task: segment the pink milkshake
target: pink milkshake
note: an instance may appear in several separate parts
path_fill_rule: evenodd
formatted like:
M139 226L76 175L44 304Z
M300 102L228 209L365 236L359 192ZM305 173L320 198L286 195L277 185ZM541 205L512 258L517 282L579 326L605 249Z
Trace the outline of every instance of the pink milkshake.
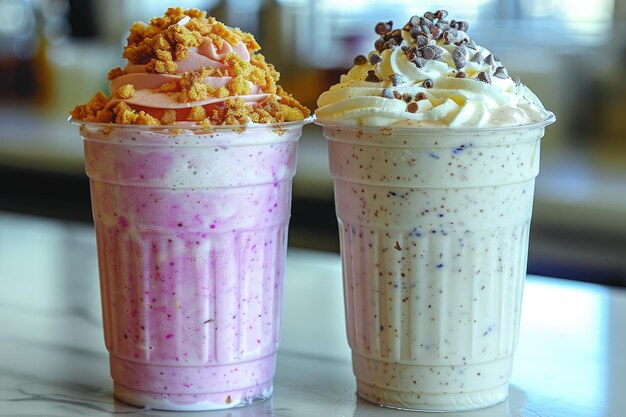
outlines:
M115 72L111 84L112 98L97 95L91 102L72 111L73 121L80 125L85 147L86 171L90 179L99 261L105 338L116 397L134 405L170 410L208 410L234 407L271 397L280 329L283 279L292 182L295 173L297 143L309 112L274 84L270 75L261 82L262 69L270 70L262 59L251 57L252 36L227 28L195 10L169 9L164 18L153 19L150 25L132 27L125 55L130 61L126 69ZM163 65L171 74L154 72L168 55L153 50L160 32L166 44L187 30L191 35L168 48L178 52L182 43L193 40L186 57ZM140 55L151 51L155 54L147 63L133 62Z

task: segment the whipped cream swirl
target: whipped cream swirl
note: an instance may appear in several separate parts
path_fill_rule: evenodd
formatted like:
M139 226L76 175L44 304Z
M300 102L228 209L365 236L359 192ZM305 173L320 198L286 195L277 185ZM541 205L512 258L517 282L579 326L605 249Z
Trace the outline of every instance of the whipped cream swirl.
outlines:
M380 22L375 28L380 37L375 44L376 49L366 57L361 55L355 58L355 66L318 99L317 121L323 124L339 124L376 126L463 127L491 127L524 125L546 120L550 114L535 95L515 77L511 78L503 65L489 50L476 44L466 33L469 25L465 22L444 20L448 12L439 11L419 17L415 16L401 29L392 30L392 22Z
M184 73L207 67L222 69L226 67L223 61L224 57L233 52L244 61L250 62L250 53L242 41L233 46L224 41L222 47L218 51L210 39L204 38L200 48L191 48L188 59L177 62L177 69L175 74L146 73L146 65L127 64L123 71L127 73L110 81L110 92L115 92L119 87L130 84L134 87L135 92L132 97L123 99L112 97L106 107L111 108L123 101L130 105L158 109L180 109L211 104L218 104L230 97L212 97L195 101L181 102L176 95L156 91L160 86L166 83L174 83L178 88ZM250 88L250 94L238 96L245 102L261 102L267 99L270 95L262 92L259 86L248 81ZM215 89L225 87L232 81L233 77L227 76L219 77L206 77L202 80Z

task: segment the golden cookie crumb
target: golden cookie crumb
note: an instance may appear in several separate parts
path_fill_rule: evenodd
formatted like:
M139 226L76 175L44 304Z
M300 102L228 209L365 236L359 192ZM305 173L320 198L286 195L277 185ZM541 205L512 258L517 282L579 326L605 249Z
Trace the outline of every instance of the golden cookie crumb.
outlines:
M281 104L280 107L282 113L283 113L284 117L284 121L289 122L303 119L304 118L302 112L298 109L293 108L283 104Z
M167 93L176 92L178 89L178 85L174 82L169 82L167 83L161 84L158 88L154 90L155 92L160 93Z
M203 127L207 127L207 128L212 126L210 118L209 119L208 117L203 120L200 122L196 124Z
M115 115L115 122L119 124L134 124L138 116L136 112L129 106L125 102L120 102L114 107L113 111Z
M150 62L146 66L146 72L152 73L165 74L175 74L177 69L177 64L173 61L162 61L152 58Z
M255 67L259 69L258 71L251 72L252 77L250 79L254 84L259 85L264 92L272 94L276 94L276 83L280 77L280 74L275 70L273 65L267 63L263 55L259 54L251 57L250 63Z
M280 98L282 104L294 109L298 110L303 116L292 120L297 120L308 117L310 115L310 111L307 107L303 106L290 94L285 91L279 86L277 86L277 94Z
M134 86L131 84L126 84L116 89L114 93L114 96L119 99L126 99L130 98L134 96L135 92Z
M205 119L206 117L206 113L205 109L201 106L195 106L193 107L192 107L190 112L187 118L188 121L201 121Z
M161 61L165 62L169 61L173 61L173 57L171 52L167 50L156 50L155 52L158 60Z
M181 44L177 44L175 48L175 52L177 60L184 60L188 58L190 53L190 49L188 46Z
M161 124L166 125L174 124L176 121L176 110L170 109L164 111L164 113L160 120Z
M112 110L101 110L96 113L95 120L93 121L100 123L111 123L114 119L115 116Z
M215 93L215 96L219 98L224 98L229 97L230 93L228 89L224 87L220 87L222 88L217 89Z
M93 121L92 119L96 117L97 113L105 107L108 101L108 97L99 91L93 96L87 104L83 105L78 105L70 111L72 119L78 120Z
M248 81L246 81L242 74L232 79L227 86L227 89L230 93L230 95L246 95L250 94L251 87Z
M126 74L126 71L119 67L118 67L111 69L108 74L107 77L108 80L113 80L118 77Z
M135 124L141 125L156 126L161 124L158 119L155 118L147 113L143 112L145 111L140 111L135 120Z

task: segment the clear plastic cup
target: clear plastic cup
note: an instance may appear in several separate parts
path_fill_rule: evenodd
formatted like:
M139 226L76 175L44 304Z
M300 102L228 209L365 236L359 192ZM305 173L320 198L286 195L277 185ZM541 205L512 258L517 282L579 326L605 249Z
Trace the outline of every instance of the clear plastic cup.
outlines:
M109 353L115 396L128 403L151 408L171 410L205 410L230 408L271 397L279 341L284 270L291 199L292 179L295 173L297 144L305 121L278 124L204 128L156 127L86 123L78 122L84 142L86 170L89 177L97 241L105 340Z
M539 171L540 143L545 127L555 121L553 116L544 122L526 126L488 129L406 128L347 126L323 126L329 145L330 171L333 178L343 266L345 311L358 395L371 402L390 407L427 411L452 411L482 408L505 400L518 336L523 284L526 273L529 234L535 178Z

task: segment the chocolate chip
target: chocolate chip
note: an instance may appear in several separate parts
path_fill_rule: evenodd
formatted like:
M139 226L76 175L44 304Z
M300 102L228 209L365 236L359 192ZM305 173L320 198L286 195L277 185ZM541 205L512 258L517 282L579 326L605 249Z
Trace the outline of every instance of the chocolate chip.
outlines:
M404 93L402 96L402 100L408 103L411 102L413 97L408 93Z
M466 76L465 72L461 71L459 71L455 76L455 78L466 78Z
M442 36L442 37L444 40L444 44L447 45L455 42L456 41L456 37L455 36L451 31L452 29L445 31Z
M427 79L423 81L422 85L423 87L428 89L433 87L433 80L431 79Z
M419 57L412 61L414 65L418 68L422 68L426 63L426 61L424 58L420 57Z
M517 76L513 76L512 79L516 86L519 86L521 83L521 81L519 77Z
M465 48L463 45L459 46L454 50L452 54L452 58L456 67L456 69L460 69L464 67L466 64L466 50Z
M432 27L433 26L429 26L425 24L424 23L421 27L423 33L428 34L430 33L430 27Z
M489 76L486 72L482 71L478 73L477 78L480 81L484 82L488 84L491 84L491 80Z
M497 67L493 75L494 77L498 77L499 78L504 79L508 78L508 72L505 67L499 66L501 67Z
M432 60L435 56L436 54L434 48L433 48L430 46L426 46L421 50L422 56L423 58L427 60Z
M435 56L434 59L440 59L445 51L446 50L436 45L433 45L432 48L433 48L435 52Z
M419 35L416 39L416 43L419 49L427 45L428 41L428 39L427 37L423 35Z
M444 19L448 14L449 13L445 10L438 10L435 12L435 16L439 19Z
M365 79L365 81L370 82L379 82L381 81L379 77L377 76L375 71L373 70L368 70L367 74L368 74Z
M457 21L456 28L457 29L464 32L467 32L469 28L469 25L467 21Z
M367 63L367 58L363 55L357 55L354 59L354 64L357 65L363 65Z
M380 38L375 41L374 46L377 51L380 52L384 51L385 47L384 48L385 42L382 38Z
M495 67L496 62L493 55L491 54L490 54L485 58L484 62L489 65L493 67L494 65Z
M474 62L480 64L481 64L484 62L484 58L481 52L476 52L469 61Z
M395 99L402 99L402 94L401 94L396 90L395 89L392 93Z
M404 53L407 58L408 61L412 61L417 57L416 53L417 51L415 47L402 47Z
M442 34L442 33L441 29L437 26L433 26L430 28L430 32L434 39L439 39Z
M419 107L417 103L415 102L410 102L407 106L406 111L411 113L415 113L417 112Z
M403 84L404 84L408 81L406 77L401 74L393 74L389 77L392 82L393 87L394 86L397 86Z
M422 34L421 29L419 26L415 26L411 28L409 32L412 38L417 38Z
M410 18L409 23L413 26L417 26L421 25L421 19L423 19L419 16L415 15Z
M418 101L424 100L427 99L427 95L423 92L420 92L416 94L415 100Z
M384 88L382 91L382 97L389 99L393 99L394 98L393 91L389 88Z
M381 61L383 59L376 53L374 53L372 52L369 57L369 61L371 65L375 65Z
M444 32L450 29L450 26L448 22L444 20L441 20L435 25L440 28L442 32Z
M384 49L390 49L394 48L399 45L398 44L397 41L393 38L392 38L387 41L383 44Z
M378 35L383 35L388 32L392 30L393 23L392 21L384 22L380 21L382 22L377 23L375 27L375 33L380 34Z
M429 20L431 21L435 19L436 17L435 13L429 12L427 12L424 14L424 18Z

